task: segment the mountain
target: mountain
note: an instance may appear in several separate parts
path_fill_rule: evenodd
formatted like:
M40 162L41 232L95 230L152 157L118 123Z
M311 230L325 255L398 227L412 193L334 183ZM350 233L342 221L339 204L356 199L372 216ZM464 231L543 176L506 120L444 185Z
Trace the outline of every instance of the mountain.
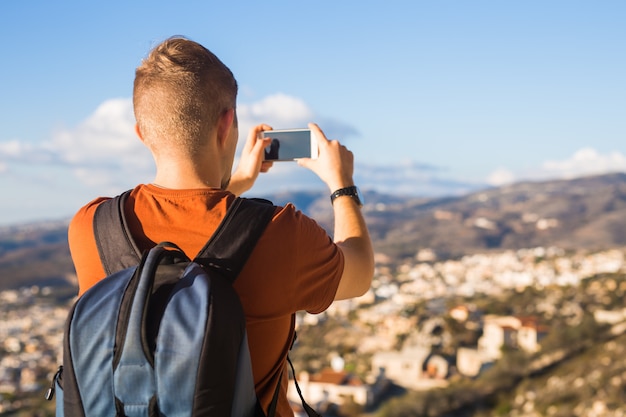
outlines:
M569 250L597 250L626 245L626 173L554 181L519 183L503 187L488 189L458 197L420 198L366 192L364 211L376 251L387 256L391 262L414 257L418 251L426 249L433 251L439 259L453 258L472 253L543 246L556 246ZM28 285L73 285L73 270L67 246L67 220L54 223L18 225L0 229L0 290ZM294 203L299 209L317 219L322 226L332 232L332 209L327 195L313 192L300 192L264 196L279 204Z
M0 290L33 285L74 285L73 273L74 273L67 243L67 221L36 223L0 228Z
M578 249L595 250L626 245L626 173L615 174L556 181L519 183L499 188L488 189L460 197L423 200L412 199L399 203L393 202L368 212L368 223L378 250L394 257L412 256L420 249L432 249L442 258L457 257L468 253L541 246L553 246L574 250Z

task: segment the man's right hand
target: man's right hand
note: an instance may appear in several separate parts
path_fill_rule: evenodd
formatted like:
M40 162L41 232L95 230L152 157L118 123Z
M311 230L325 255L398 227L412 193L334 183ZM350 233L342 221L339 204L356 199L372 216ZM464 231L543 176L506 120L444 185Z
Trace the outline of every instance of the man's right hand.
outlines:
M318 150L318 159L302 158L297 160L298 164L313 171L328 187L331 193L338 189L354 185L353 180L353 153L336 140L328 140L317 124L309 123L308 126L317 140Z

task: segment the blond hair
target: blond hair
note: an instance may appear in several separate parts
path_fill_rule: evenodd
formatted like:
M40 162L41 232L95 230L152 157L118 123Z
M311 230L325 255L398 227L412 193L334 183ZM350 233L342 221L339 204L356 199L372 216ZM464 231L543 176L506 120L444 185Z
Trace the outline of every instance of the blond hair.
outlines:
M200 44L183 37L172 37L157 45L142 62L136 70L133 93L133 102L135 117L143 138L147 145L155 152L182 152L187 155L194 155L202 146L214 129L221 114L236 107L237 84L232 72L211 52Z

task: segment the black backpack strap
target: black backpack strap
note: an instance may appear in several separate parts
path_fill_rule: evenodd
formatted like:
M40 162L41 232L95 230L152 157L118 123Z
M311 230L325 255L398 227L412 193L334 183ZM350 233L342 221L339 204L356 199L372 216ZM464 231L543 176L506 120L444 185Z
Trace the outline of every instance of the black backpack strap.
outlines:
M142 255L131 235L124 213L124 205L131 191L131 189L119 195L101 203L96 209L93 221L93 228L100 259L104 268L106 275L110 275L115 272L125 269L131 266L136 265L140 262Z
M293 364L288 354L287 356L287 361L290 366L292 373L295 387L297 392L299 396L303 407L308 417L323 417L319 413L310 406L305 400L297 381L297 377L295 369ZM294 332L294 336L289 350L291 351L295 344L297 338L297 334L298 333Z
M207 243L194 260L206 267L216 269L232 283L237 277L254 248L258 240L273 217L276 207L267 200L257 199L237 198L230 206L226 215Z
M292 362L287 355L287 360L291 368L294 378L294 383L298 394L301 400L302 405L308 417L321 417L321 415L308 404L305 400L302 393L297 381L295 370Z
M276 413L277 404L281 386L283 373L281 372L278 382L276 387L266 416L269 417L275 417Z

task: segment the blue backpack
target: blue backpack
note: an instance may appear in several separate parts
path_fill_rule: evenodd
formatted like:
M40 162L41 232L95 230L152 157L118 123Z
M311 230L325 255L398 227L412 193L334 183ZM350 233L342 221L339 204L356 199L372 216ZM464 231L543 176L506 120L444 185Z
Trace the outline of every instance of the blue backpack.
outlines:
M76 302L70 312L65 326L63 364L55 376L47 397L51 399L56 391L57 416L88 417L115 416L135 417L214 416L252 417L274 415L279 389L277 385L269 411L262 410L255 392L247 341L245 317L240 301L232 285L274 213L275 207L267 202L237 197L216 231L196 258L191 261L174 243L162 242L141 256L130 234L123 210L128 192L101 204L95 213L94 228L100 256L108 276L84 293Z

